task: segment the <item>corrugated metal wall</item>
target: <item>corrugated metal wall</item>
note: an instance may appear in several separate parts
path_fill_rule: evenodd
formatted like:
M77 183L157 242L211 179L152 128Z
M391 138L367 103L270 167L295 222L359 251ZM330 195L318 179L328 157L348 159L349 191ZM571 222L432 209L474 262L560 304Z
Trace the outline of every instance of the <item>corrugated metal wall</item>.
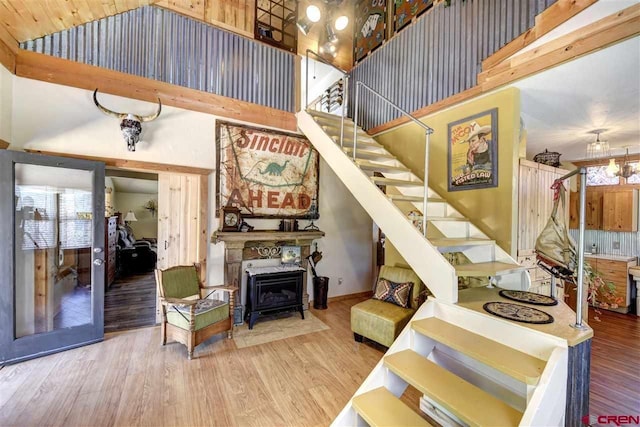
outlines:
M170 83L283 110L293 112L295 107L295 76L294 55L289 53L194 20L161 8L146 6L21 44L20 48Z
M638 256L640 253L640 232L618 232L595 230L585 230L585 250L591 252L591 244L596 244L598 253L626 256ZM579 233L577 229L570 229L569 233L573 239L577 242Z
M438 6L429 11L356 66L352 73L353 81L362 81L406 110L411 112L458 93L474 86L483 60L534 25L534 17L557 0L453 0L450 7ZM400 115L372 95L366 95L362 99L359 115L364 128L369 129L387 122Z

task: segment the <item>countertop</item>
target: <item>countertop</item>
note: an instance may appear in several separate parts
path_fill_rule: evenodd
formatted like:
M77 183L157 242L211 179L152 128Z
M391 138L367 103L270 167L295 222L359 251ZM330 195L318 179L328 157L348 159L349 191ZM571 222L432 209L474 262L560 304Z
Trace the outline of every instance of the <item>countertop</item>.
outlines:
M610 260L614 261L631 262L636 261L637 263L637 257L633 256L621 255L597 254L593 254L585 252L585 257L588 258L592 258Z

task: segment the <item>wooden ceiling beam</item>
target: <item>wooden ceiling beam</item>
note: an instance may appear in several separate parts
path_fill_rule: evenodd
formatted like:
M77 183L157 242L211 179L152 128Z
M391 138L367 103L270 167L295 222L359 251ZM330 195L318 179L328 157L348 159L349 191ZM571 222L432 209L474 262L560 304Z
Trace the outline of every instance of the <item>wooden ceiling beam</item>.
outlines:
M142 171L158 173L168 173L185 174L202 175L207 176L215 170L210 169L159 163L134 160L129 160L114 158L84 155L80 154L67 153L41 150L31 149L25 149L26 152L47 155L103 162L107 167L111 167L133 171Z
M482 62L482 70L486 71L496 66L525 47L529 45L577 14L596 2L598 0L559 0L539 14L535 19L534 27L528 30L501 48Z
M158 97L166 105L210 114L224 118L292 131L297 131L296 119L293 113L213 94L141 77L28 51L20 51L16 59L16 75L27 78L89 90L99 88L101 92L155 103Z

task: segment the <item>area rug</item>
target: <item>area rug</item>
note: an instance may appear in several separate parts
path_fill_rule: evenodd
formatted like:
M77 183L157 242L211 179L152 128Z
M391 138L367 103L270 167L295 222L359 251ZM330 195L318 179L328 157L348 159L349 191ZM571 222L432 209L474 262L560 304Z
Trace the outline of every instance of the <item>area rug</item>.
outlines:
M492 314L506 319L524 323L537 324L546 324L554 322L554 318L550 315L544 312L531 307L524 306L519 304L500 302L488 302L483 305L484 310Z
M262 316L256 321L252 330L249 330L248 323L236 327L234 333L234 340L237 347L242 348L258 345L279 340L321 331L331 329L308 310L304 312L305 320L301 319L299 312L288 312Z
M548 306L554 306L558 304L558 302L555 298L548 296L531 292L514 290L502 290L498 293L504 298L516 301L535 305Z

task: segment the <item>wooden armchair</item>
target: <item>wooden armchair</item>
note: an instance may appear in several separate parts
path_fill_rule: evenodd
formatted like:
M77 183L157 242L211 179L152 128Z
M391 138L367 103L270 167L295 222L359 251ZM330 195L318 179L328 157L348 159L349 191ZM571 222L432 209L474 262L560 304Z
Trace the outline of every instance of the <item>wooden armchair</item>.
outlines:
M188 350L188 358L192 360L194 347L216 334L227 331L228 338L232 338L234 301L237 288L228 286L203 286L199 279L199 264L183 266L177 266L164 270L156 269L155 274L162 310L161 333L161 341L164 346L168 339L184 344ZM229 297L228 302L207 298L217 291L228 293ZM207 294L203 295L204 290Z

